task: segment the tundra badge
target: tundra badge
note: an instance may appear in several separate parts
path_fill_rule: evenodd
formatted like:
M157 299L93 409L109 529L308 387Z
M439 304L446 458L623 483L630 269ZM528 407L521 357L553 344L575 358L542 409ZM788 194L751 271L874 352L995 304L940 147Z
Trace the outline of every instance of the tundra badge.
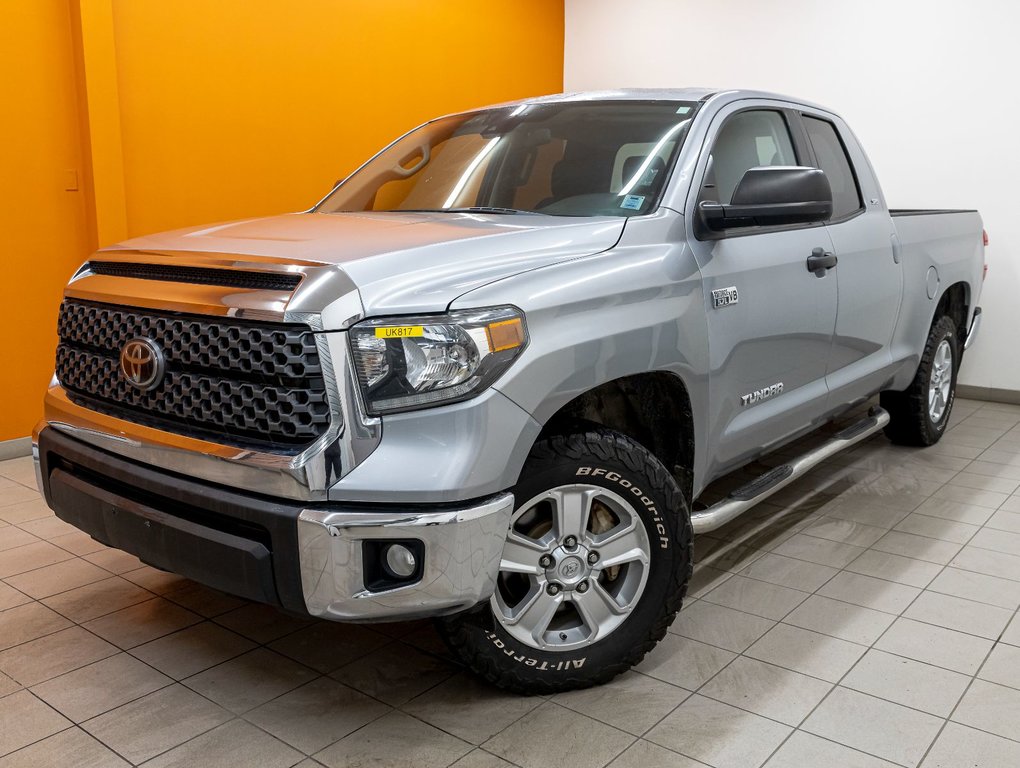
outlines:
M782 393L784 386L782 382L774 384L741 396L741 405L746 406L754 404Z

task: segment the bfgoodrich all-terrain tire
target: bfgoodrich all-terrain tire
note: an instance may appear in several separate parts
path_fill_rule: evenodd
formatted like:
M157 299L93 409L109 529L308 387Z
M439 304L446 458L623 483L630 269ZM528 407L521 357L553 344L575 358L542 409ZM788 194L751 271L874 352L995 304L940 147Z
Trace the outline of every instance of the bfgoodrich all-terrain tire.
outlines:
M596 428L570 435L549 437L535 445L514 491L516 503L502 556L497 589L490 601L474 610L437 621L445 641L472 671L500 687L524 694L552 693L604 683L638 662L661 639L680 608L692 570L692 533L689 506L673 477L655 457L633 440L610 430Z
M888 391L881 394L880 403L890 413L890 421L884 431L894 443L916 446L928 446L938 442L944 433L950 417L954 399L961 351L956 324L950 317L942 315L933 322L915 378L908 389L901 392Z

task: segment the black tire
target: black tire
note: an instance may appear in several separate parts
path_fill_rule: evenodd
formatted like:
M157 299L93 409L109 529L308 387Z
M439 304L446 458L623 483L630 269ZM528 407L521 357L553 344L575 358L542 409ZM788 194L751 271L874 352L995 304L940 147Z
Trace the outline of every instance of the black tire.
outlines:
M910 386L902 392L888 391L881 393L880 404L890 415L890 421L884 432L892 442L902 445L917 446L929 446L939 441L944 433L950 418L955 395L961 352L956 324L950 317L943 315L936 318L929 333L917 372ZM935 361L939 348L944 342L948 345L952 363L948 394L942 413L937 420L932 418L929 406L929 390L935 370Z
M522 694L548 694L602 684L638 663L663 637L680 608L693 570L692 532L689 505L675 479L651 453L626 436L607 429L595 428L574 434L543 439L533 447L514 492L519 507L547 491L579 484L601 487L633 502L633 515L643 524L649 551L642 592L636 596L628 616L605 636L579 648L549 651L516 639L496 618L490 601L468 612L437 620L439 632L454 654L473 672L499 687ZM601 577L592 572L593 582Z

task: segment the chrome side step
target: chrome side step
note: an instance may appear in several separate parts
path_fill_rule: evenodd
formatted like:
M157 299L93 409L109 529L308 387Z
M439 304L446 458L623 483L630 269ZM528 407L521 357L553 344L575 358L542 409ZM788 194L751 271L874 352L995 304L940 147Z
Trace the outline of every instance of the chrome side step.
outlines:
M695 534L705 533L719 528L803 475L826 459L864 440L884 428L890 420L888 412L876 406L869 410L868 416L843 430L821 445L793 461L770 470L749 483L731 492L727 498L704 510L694 513L691 519Z

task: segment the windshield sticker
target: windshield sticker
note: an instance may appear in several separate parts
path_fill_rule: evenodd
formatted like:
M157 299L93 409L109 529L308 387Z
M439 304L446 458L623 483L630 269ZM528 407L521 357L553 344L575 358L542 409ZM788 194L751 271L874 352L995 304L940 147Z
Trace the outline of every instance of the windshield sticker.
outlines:
M685 115L691 111L691 107L687 106L681 106L677 109L676 114Z
M629 210L639 210L643 204L646 196L640 195L626 195L620 205L621 208Z

